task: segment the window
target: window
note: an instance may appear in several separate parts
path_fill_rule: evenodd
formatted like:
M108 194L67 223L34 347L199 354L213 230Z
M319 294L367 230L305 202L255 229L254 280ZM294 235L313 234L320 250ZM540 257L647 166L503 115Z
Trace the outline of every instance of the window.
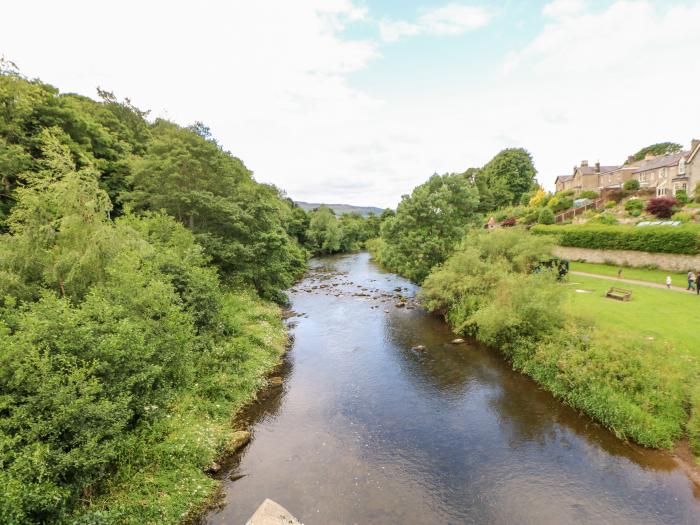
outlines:
M646 173L641 173L639 176L639 181L643 183L648 181L648 174Z
M678 169L678 174L681 175L685 175L686 171L685 166L685 158L683 157L679 160Z

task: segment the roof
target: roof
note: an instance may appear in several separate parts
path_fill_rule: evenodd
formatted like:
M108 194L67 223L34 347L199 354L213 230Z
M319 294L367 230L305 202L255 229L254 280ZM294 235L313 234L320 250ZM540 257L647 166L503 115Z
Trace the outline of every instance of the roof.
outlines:
M563 182L570 180L573 178L573 175L560 175L556 177L555 182L555 183L560 180Z
M604 172L614 171L621 166L599 166L597 169L596 166L581 166L576 169L580 170L583 175L598 174Z
M652 159L635 163L637 168L633 173L638 173L659 168L673 166L677 165L681 158L689 155L690 151L683 151L678 153L660 156Z

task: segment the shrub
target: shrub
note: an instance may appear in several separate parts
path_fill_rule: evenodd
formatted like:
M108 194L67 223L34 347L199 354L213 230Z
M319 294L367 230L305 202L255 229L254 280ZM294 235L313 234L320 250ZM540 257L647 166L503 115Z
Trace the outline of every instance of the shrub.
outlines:
M604 205L605 209L609 209L614 208L617 204L617 202L613 200L607 200Z
M634 217L639 216L644 208L644 202L640 199L633 198L629 200L625 203L625 209L629 215L634 216Z
M554 196L548 203L548 207L551 208L554 213L558 213L570 209L573 205L573 200L570 198L561 196L559 197Z
M675 221L679 221L685 223L689 222L693 219L693 215L691 214L692 213L679 211L679 212L674 213L671 219Z
M585 190L580 193L578 197L581 198L585 198L594 200L598 198L599 194L596 192L592 190Z
M688 203L690 199L689 199L688 195L687 190L683 189L678 189L675 194L675 197L677 201L684 205Z
M589 221L595 224L600 224L611 225L618 224L618 220L616 216L608 211L604 211L606 212L601 213Z
M551 225L555 223L555 217L553 211L549 208L546 207L541 210L538 217L538 223L545 225Z
M679 202L674 198L666 196L659 197L653 198L647 202L646 211L659 218L670 218L674 212L674 208L678 206Z
M516 225L516 218L512 217L511 217L501 221L500 225L503 227L511 227Z
M633 179L626 181L623 185L623 189L629 191L635 191L639 190L640 186L640 185L639 181L635 179Z
M536 225L530 230L536 234L547 234L556 235L560 245L565 246L596 249L623 250L631 250L664 253L695 254L700 253L700 248L698 236L699 228L690 225L681 227L649 226L642 227L624 226L594 225L544 226Z

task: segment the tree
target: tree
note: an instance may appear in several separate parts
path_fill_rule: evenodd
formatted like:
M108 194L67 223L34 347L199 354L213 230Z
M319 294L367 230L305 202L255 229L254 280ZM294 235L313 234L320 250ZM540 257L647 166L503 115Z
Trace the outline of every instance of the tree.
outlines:
M523 148L510 148L501 151L490 161L484 167L481 173L477 178L479 189L486 188L493 196L495 208L502 207L519 203L522 195L536 188L536 171L533 164L531 155Z
M644 160L646 154L657 156L681 152L683 148L680 144L669 142L661 142L663 143L658 143L647 146L641 149L633 155L627 160L636 161Z
M288 287L304 268L306 254L285 229L282 198L276 188L255 182L251 174L239 159L222 150L214 140L204 138L198 133L161 120L151 129L153 138L145 154L132 160L132 190L123 194L121 199L138 210L165 210L190 229L221 270L226 279L233 283L252 284L263 297L279 299L280 290Z
M448 174L440 176L436 174L423 184L415 188L410 196L405 195L398 206L395 217L387 218L382 224L381 231L384 242L380 260L386 267L420 283L428 274L433 267L446 259L467 230L478 222L479 193L475 186L462 174Z
M338 220L332 210L324 205L312 211L309 223L309 228L307 234L311 248L314 253L325 254L331 254L340 251L342 238L341 229Z

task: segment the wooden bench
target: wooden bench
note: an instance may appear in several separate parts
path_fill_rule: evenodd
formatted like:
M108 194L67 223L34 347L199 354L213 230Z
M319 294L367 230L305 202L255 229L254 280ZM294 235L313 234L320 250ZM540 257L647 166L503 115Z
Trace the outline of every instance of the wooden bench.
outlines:
M628 301L631 299L632 291L630 290L620 288L616 287L611 287L606 294L606 297L622 301Z

